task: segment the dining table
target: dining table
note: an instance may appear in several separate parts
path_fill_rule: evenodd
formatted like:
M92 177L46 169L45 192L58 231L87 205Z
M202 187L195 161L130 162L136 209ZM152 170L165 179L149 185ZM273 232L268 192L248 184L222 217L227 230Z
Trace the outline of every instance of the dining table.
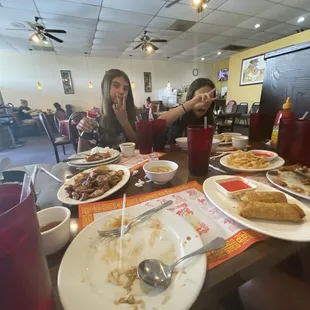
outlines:
M299 252L307 248L308 244L303 242L294 242L286 241L270 237L263 241L257 242L241 253L233 257L208 271L206 275L203 287L196 301L191 308L191 310L202 310L207 309L217 303L217 301L246 282L276 266L290 256ZM171 147L165 150L165 154L161 159L174 161L180 166L176 174L171 182L163 185L157 185L152 182L147 183L142 187L136 187L135 184L138 179L144 179L145 174L142 168L139 169L137 175L132 175L126 185L118 191L104 200L120 199L125 192L128 197L153 192L159 190L170 188L190 182L195 181L201 184L209 177L224 174L213 170L209 170L208 175L201 177L192 176L189 172L188 165L188 155L187 151L182 151L176 147ZM62 184L44 174L40 173L35 183L35 187L37 194L37 205L39 209L62 205L57 198L57 192ZM61 261L68 246L56 254L47 257L48 266L52 282L57 306L56 310L63 310L57 291L57 276ZM49 171L59 178L64 181L73 174L79 172L74 168L69 166L65 163L59 163L48 168ZM78 206L67 206L71 211L71 222L70 226L71 234L71 241L76 237L80 230L79 223ZM225 170L229 174L234 174L236 173L221 166L218 159L210 160L211 164ZM262 144L252 146L257 149L268 147ZM28 167L30 173L32 168ZM78 296L75 298L82 298L82 296Z

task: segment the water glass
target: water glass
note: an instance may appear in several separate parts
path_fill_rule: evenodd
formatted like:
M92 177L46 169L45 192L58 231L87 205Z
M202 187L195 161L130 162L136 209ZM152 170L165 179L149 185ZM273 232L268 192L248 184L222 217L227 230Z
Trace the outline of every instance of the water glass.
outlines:
M12 310L24 309L31 310L50 310L54 309L54 305L52 297L52 287L46 260L41 242L41 238L38 221L35 208L34 198L31 189L27 191L25 199L20 202L22 186L19 184L8 183L0 185L0 276L0 301L1 309Z
M136 121L136 125L138 140L140 154L148 154L152 153L153 140L152 131L152 124L150 121L142 120L137 122Z
M210 152L211 152L213 136L213 127L211 126L206 127L202 126L187 126L188 146L188 160L189 170L192 175L197 176L202 176L207 175L208 171Z

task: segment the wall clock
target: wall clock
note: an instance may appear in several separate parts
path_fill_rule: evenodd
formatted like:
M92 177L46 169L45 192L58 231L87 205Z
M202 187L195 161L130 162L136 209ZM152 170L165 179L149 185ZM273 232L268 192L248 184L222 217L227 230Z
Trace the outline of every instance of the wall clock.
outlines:
M198 76L199 72L199 71L196 67L195 70L194 68L192 72L193 76L197 77L195 76Z

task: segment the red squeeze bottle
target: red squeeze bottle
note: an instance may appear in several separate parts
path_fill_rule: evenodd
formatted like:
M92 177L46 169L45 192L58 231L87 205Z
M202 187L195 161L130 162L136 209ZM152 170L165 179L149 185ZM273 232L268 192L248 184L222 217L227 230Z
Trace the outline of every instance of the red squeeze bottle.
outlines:
M97 143L98 137L98 129L99 125L96 120L97 116L98 116L97 112L89 111L87 111L87 119L88 117L91 121L93 125L93 131L91 132L81 132L80 137L87 140L93 141L96 143Z
M282 105L283 110L279 111L276 116L274 123L271 139L271 146L272 146L276 147L277 145L279 132L279 128L280 120L283 119L288 119L295 120L295 116L294 112L291 111L292 104L290 101L290 97L287 97L287 98L286 102Z

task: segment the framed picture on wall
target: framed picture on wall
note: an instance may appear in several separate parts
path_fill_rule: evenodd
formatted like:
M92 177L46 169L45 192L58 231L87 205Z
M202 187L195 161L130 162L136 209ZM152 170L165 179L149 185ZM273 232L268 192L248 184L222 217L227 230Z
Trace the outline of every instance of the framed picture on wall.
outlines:
M241 71L240 82L240 86L250 85L263 83L264 75L266 64L265 60L264 59L264 54L260 55L258 55L250 58L244 59L242 62Z
M62 81L65 95L66 94L74 94L74 89L71 75L71 71L69 70L60 70Z
M148 93L152 92L152 81L151 72L144 72L144 88L146 93Z

